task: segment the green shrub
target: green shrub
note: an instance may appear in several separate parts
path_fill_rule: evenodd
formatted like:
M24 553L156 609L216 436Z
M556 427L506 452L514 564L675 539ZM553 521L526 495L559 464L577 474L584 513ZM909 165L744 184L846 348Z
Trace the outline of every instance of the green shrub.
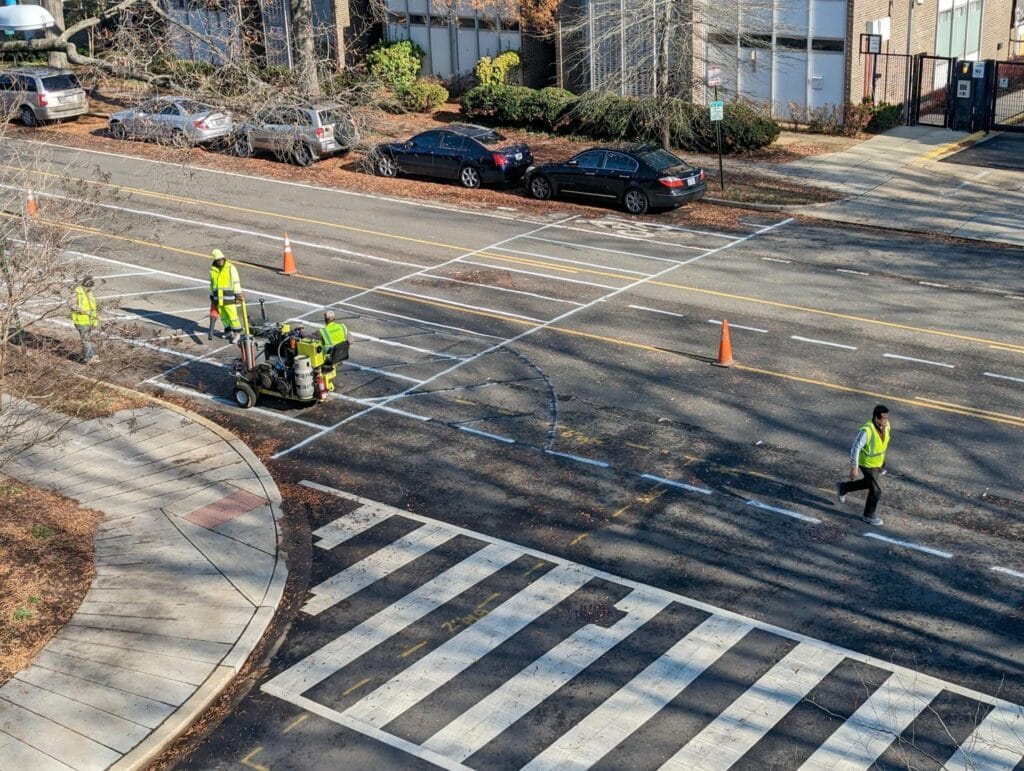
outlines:
M564 89L555 87L547 87L534 92L530 109L530 118L529 125L548 131L554 131L561 123L566 114L572 107L575 97L572 93Z
M420 79L411 84L408 88L402 89L398 93L401 104L405 109L418 112L427 112L440 106L448 100L449 92L437 79Z
M498 91L497 87L480 85L473 88L464 93L461 99L461 114L469 119L478 120L491 118L494 114L496 97Z
M481 57L474 68L474 74L481 86L498 86L507 84L510 73L520 65L520 57L516 51L510 50L502 53L493 59L487 56Z
M260 69L260 78L270 85L289 85L292 81L292 70L285 65L268 65Z
M870 133L882 133L902 124L903 120L903 105L896 105L885 103L873 105L871 117L866 126L865 130Z
M420 70L425 53L418 45L407 39L398 42L377 44L367 55L366 60L371 76L381 81L391 88L397 91L410 88Z

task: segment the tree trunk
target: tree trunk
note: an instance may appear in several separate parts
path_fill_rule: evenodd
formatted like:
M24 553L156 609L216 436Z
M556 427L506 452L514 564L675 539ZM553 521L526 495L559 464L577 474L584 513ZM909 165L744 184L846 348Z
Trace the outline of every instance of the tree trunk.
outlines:
M662 105L660 118L661 126L661 143L665 150L671 150L671 113L668 100L671 94L670 73L671 69L669 59L671 39L674 33L674 26L672 14L674 0L662 0L665 7L660 40L658 85L657 92L657 102Z
M54 39L61 35L65 30L65 26L62 0L41 0L41 6L52 15L55 21L54 29L46 30L45 35L45 39ZM66 68L68 65L68 59L66 55L63 51L50 51L48 54L48 62L49 66L57 68Z
M316 57L313 27L312 0L291 0L292 30L294 46L296 57L296 68L301 86L307 97L318 97L321 92L316 65Z

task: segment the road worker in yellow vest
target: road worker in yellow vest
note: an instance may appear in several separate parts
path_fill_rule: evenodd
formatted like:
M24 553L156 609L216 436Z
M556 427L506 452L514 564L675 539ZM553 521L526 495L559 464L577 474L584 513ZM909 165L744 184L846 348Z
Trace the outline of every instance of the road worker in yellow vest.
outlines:
M225 334L233 343L237 341L242 331L236 302L243 299L241 286L237 268L227 260L221 249L213 249L211 253L212 261L210 269L210 293L211 309L215 307L224 326Z
M882 493L878 478L886 473L885 468L886 451L890 441L892 428L889 419L889 409L883 405L878 405L873 410L872 419L861 426L851 449L850 458L851 466L850 481L837 483L836 487L838 503L843 503L847 493L859 490L867 489L868 493L863 516L864 522L876 526L884 524L875 514L878 502ZM861 478L857 479L859 471Z
M93 291L94 281L93 276L84 276L81 281L75 288L72 304L71 319L81 338L83 350L83 362L87 364L96 363L98 359L95 354L92 339L93 330L98 326L98 317L97 306Z
M337 361L348 359L348 349L349 345L347 328L344 324L336 321L336 316L333 310L324 310L324 325L319 332L324 344L324 354L329 361L333 359L333 352L336 347L340 347Z

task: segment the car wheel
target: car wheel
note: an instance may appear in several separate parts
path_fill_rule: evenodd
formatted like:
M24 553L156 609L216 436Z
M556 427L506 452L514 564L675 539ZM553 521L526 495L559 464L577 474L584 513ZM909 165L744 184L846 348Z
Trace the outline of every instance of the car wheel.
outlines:
M23 125L30 128L38 127L39 121L31 107L27 105L22 105L20 112L20 120Z
M553 194L553 188L548 178L542 175L535 175L529 181L529 191L532 196L539 200L547 200L551 198Z
M126 128L122 122L118 121L110 124L109 130L112 137L118 140L126 140L128 137L128 133Z
M290 156L293 163L301 167L308 167L315 161L315 157L311 149L304 144L298 144L291 151Z
M397 176L397 165L395 160L392 156L384 154L378 154L374 163L374 169L377 175L384 177L392 178Z
M253 148L250 139L245 134L237 136L232 145L232 149L234 154L239 157L251 157L253 154Z
M480 172L472 165L466 164L459 170L459 180L462 186L466 188L473 189L479 188L481 184Z
M186 147L189 143L184 133L179 129L175 129L171 132L170 141L171 146L178 148Z
M623 202L627 212L634 215L641 215L647 212L649 208L649 201L647 195L641 190L637 188L631 188L626 191Z
M247 383L241 382L237 382L234 389L233 396L236 403L245 410L254 406L257 400L257 395L252 387Z

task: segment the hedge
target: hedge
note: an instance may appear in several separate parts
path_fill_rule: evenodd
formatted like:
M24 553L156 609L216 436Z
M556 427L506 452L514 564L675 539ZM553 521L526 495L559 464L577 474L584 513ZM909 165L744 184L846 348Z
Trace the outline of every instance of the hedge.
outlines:
M398 91L399 100L405 109L418 112L427 112L440 106L446 102L449 96L448 90L440 83L433 80L422 79L416 81L406 88Z
M716 148L715 128L710 119L707 107L678 99L626 98L603 92L592 92L576 97L563 89L546 88L539 91L519 86L479 86L467 92L462 98L462 114L473 120L489 120L504 126L556 130L598 140L660 142L663 122L667 114L672 145L686 150L710 153ZM772 143L780 133L779 124L745 102L726 103L722 131L723 151L742 152L757 149Z
M426 54L418 45L408 39L395 42L378 44L367 54L366 59L371 76L379 80L389 87L397 91L410 87L414 82Z

